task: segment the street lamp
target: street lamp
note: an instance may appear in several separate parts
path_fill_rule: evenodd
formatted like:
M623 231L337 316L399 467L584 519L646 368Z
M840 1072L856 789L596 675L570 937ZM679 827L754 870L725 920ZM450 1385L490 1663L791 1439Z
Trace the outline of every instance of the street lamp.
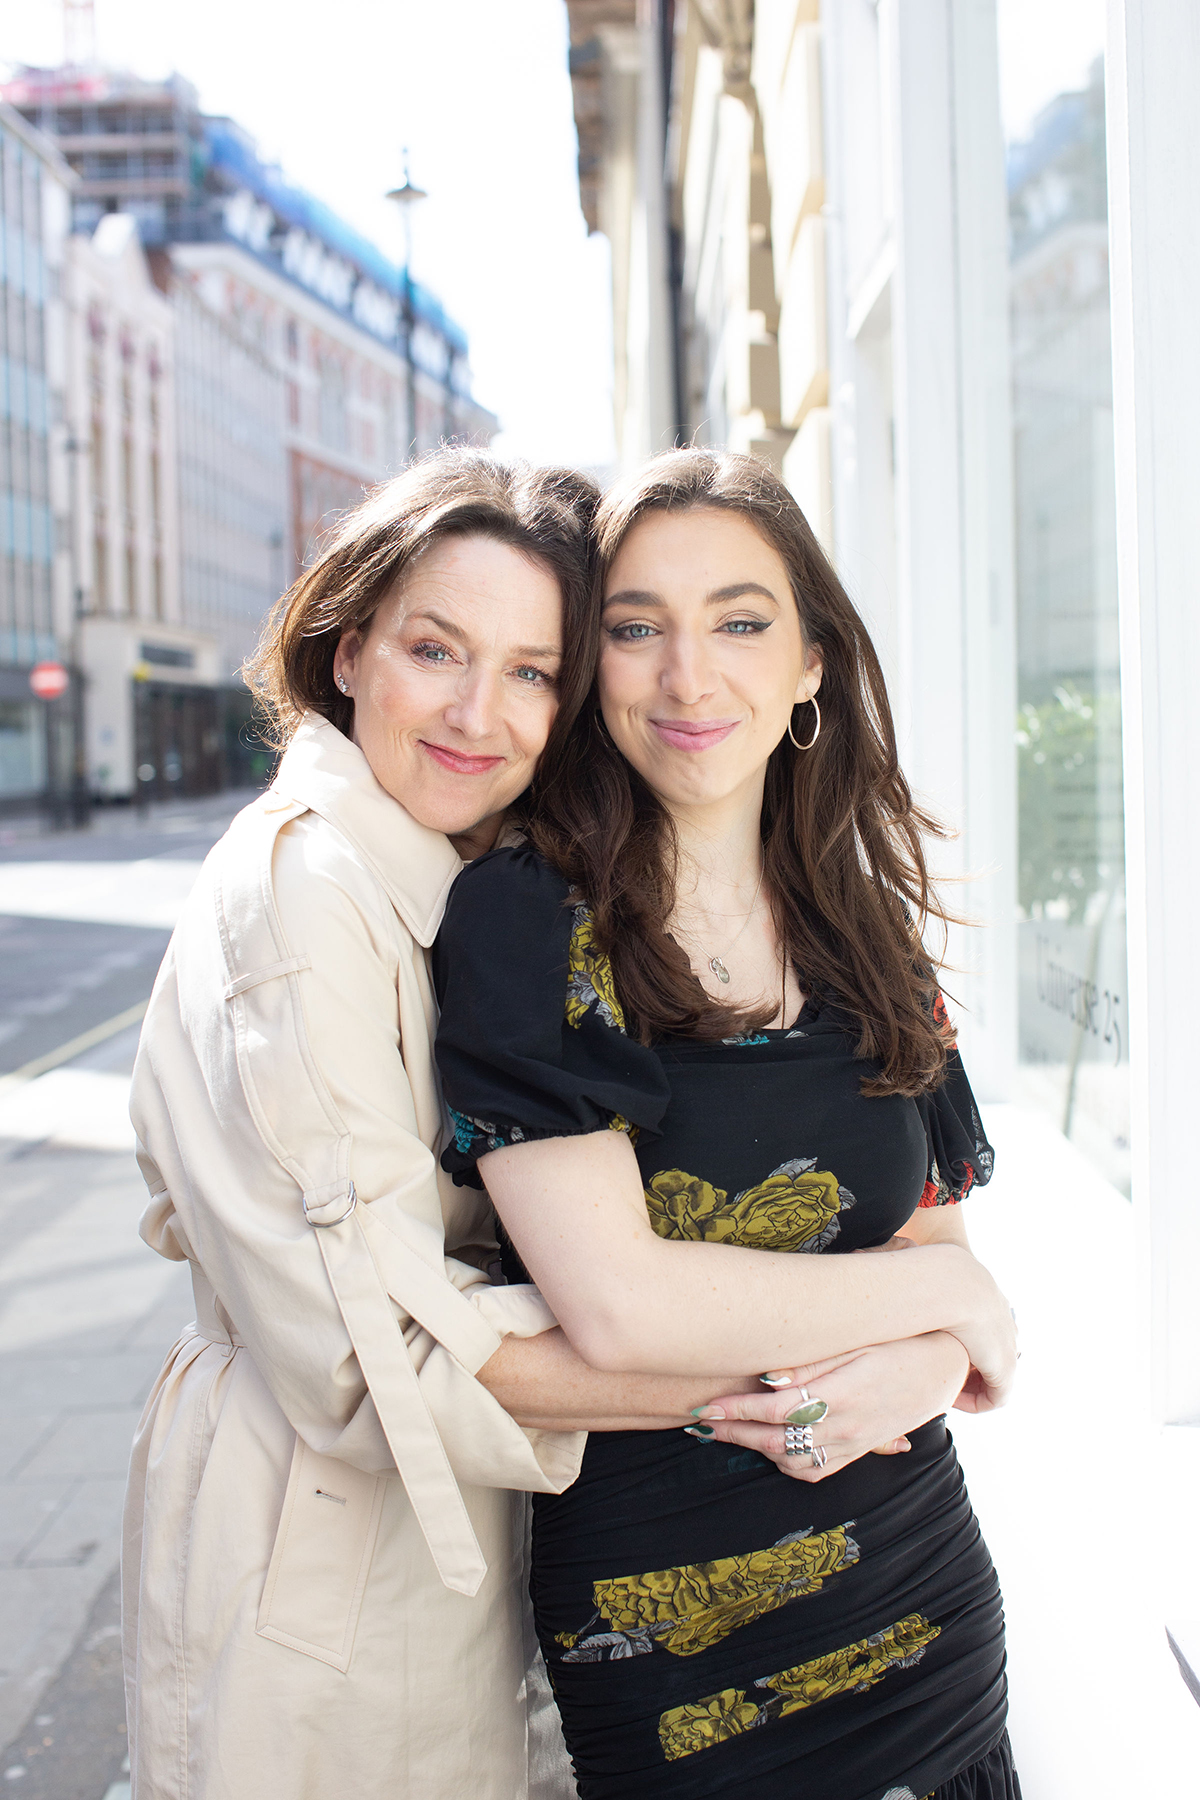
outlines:
M401 307L402 354L407 368L407 399L410 449L414 455L417 447L416 392L412 342L415 318L411 272L412 250L412 212L415 205L428 197L426 192L412 183L409 172L408 151L404 148L404 180L401 186L388 192L386 197L400 207L403 216L405 250Z
M88 778L85 733L85 710L82 642L82 623L85 616L85 594L80 580L79 549L76 534L83 510L78 506L78 464L75 459L90 452L91 442L77 437L69 431L63 449L69 460L70 480L70 541L72 588L71 648L72 766L70 786L70 807L72 820L76 827L87 826L91 813L91 796Z

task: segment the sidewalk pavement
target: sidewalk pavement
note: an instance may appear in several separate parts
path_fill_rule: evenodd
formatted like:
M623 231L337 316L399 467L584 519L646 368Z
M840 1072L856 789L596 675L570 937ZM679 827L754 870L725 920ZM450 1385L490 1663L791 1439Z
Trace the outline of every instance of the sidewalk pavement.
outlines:
M248 795L226 794L137 813L96 813L89 831L44 834L36 821L5 822L0 832L0 931L4 932L3 1060L19 1073L0 1078L0 1747L1 1792L34 1800L121 1800L128 1795L118 1576L121 1513L131 1437L165 1353L193 1313L187 1269L158 1258L136 1236L146 1192L134 1159L127 1098L140 1012L171 924L203 856Z
M138 1035L135 1026L64 1067L0 1096L0 1604L0 1743L10 1746L0 1760L7 1793L45 1800L99 1800L118 1779L125 1754L119 1698L118 1606L115 1588L124 1483L133 1428L166 1351L192 1312L187 1269L166 1262L140 1243L136 1227L145 1196L127 1116L128 1080ZM97 1655L107 1667L107 1748L94 1739L95 1719L86 1746L77 1743ZM80 1666L62 1714L48 1693L73 1651Z

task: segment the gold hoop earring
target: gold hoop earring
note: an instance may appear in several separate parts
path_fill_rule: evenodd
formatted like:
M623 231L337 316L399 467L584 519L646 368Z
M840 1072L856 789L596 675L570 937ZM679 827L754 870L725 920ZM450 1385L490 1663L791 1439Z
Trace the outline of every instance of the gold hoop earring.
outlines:
M795 748L799 751L807 751L813 748L820 734L821 728L821 718L819 706L815 696L811 696L809 702L813 706L816 717L816 724L810 741L806 744L802 744L797 741L792 730L790 715L787 729L787 733Z

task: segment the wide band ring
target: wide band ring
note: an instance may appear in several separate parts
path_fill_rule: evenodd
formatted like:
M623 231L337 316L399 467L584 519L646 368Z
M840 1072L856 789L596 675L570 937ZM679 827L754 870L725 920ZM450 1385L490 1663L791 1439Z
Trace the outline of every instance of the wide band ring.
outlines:
M813 1451L812 1427L787 1425L784 1430L785 1455L811 1455Z

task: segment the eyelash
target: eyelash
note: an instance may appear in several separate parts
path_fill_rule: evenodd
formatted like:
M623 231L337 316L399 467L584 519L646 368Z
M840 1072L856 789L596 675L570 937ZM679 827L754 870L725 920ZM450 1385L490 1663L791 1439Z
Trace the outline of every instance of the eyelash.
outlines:
M443 644L433 641L422 641L412 645L412 654L432 666L443 667L453 659L453 653ZM512 672L518 677L532 674L538 678L536 682L521 681L520 685L532 687L542 685L552 688L556 687L556 679L549 672L534 665L522 665Z
M648 637L655 634L657 629L641 621L631 621L608 629L608 636L614 641L626 643L641 643L647 641ZM760 635L769 629L770 622L751 619L727 620L717 629L733 637L751 637ZM635 637L631 635L635 630L646 634Z

